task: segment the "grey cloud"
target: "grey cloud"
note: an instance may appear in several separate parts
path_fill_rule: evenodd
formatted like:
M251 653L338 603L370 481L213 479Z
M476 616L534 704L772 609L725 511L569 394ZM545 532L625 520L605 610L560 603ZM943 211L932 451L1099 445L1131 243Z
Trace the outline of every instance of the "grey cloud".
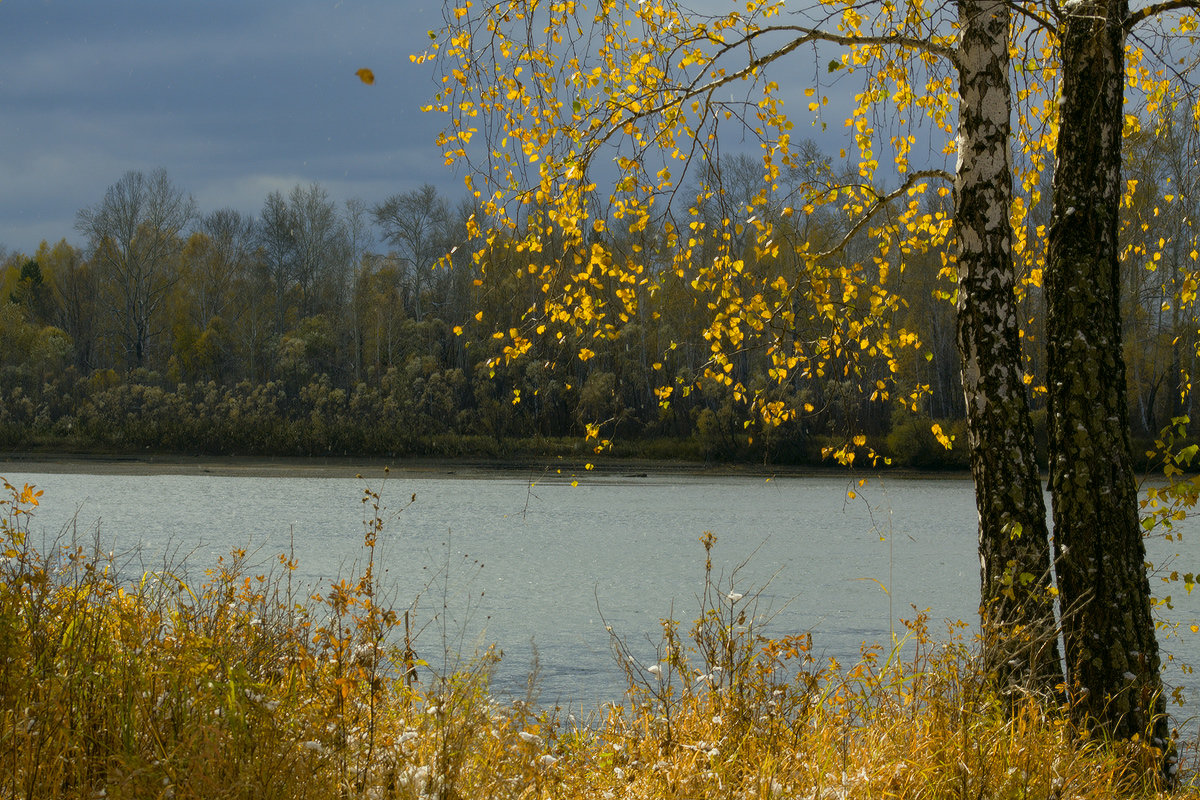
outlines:
M318 181L339 200L358 195L369 202L433 179L452 192L462 183L442 169L433 142L435 124L416 111L432 92L430 77L409 65L407 54L425 44L424 30L440 21L398 2L203 2L41 2L0 4L0 46L6 54L0 76L0 150L0 177L7 189L0 199L0 245L32 252L41 238L74 240L75 211L96 201L126 170L165 167L176 184L195 195L206 211L225 205L256 213L266 193L254 196L255 187ZM362 65L376 70L377 85L365 88L353 74Z

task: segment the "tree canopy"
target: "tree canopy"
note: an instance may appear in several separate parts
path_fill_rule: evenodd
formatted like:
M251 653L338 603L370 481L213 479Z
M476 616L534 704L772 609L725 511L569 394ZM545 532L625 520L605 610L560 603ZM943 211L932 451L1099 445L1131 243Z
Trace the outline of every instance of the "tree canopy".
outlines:
M724 13L701 13L675 2L544 3L509 0L448 6L446 27L415 60L435 60L443 86L429 108L447 115L441 143L448 164L462 165L480 209L474 220L480 264L490 265L489 248L508 247L540 283L519 327L504 330L507 358L527 351L531 335L610 337L673 275L686 282L695 303L710 310L703 335L711 353L702 378L731 385L752 413L773 421L806 409L782 407L737 370L737 354L756 347L770 353L773 384L839 373L870 391L914 402L931 388L923 384L896 386L891 376L902 351L922 346L919 326L905 324L893 286L927 252L941 254L942 294L953 295L950 198L955 144L958 16L942 3L811 3L799 10L779 2L748 2ZM1045 251L1037 230L1057 134L1058 12L1052 5L1018 4L1009 39L1013 58L1016 196L1011 211L1022 290L1041 285ZM1130 48L1127 77L1136 97L1125 124L1159 130L1165 108L1196 121L1196 107L1177 77L1192 64L1171 62L1169 49ZM820 132L839 126L856 173L839 175L805 149L793 128L808 116ZM1179 2L1182 12L1165 22L1145 8L1134 21L1155 20L1155 42L1192 37L1196 18ZM726 179L732 140L759 161L756 177L735 193ZM804 235L805 220L819 211L842 218L841 235L818 242ZM832 98L854 96L845 119L834 118ZM785 99L802 97L808 111L783 111ZM664 403L687 385L660 386ZM883 376L863 365L876 359L889 367ZM575 355L588 358L586 340Z

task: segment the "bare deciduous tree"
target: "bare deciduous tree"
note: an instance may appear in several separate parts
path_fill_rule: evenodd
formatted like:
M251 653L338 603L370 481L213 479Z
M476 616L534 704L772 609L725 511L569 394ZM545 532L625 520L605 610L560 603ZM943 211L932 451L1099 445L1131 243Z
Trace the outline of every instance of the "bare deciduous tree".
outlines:
M422 300L426 280L447 249L446 231L450 217L448 203L438 195L435 186L427 184L410 192L392 195L372 209L372 215L383 232L385 240L394 250L396 255L407 268L413 317L419 321L423 315Z
M197 213L192 197L173 185L165 169L159 168L147 175L139 171L129 171L107 191L101 203L78 212L76 227L88 240L104 300L108 304L129 368L145 365L148 350L162 326L160 312L177 275L178 263L183 245L183 233Z

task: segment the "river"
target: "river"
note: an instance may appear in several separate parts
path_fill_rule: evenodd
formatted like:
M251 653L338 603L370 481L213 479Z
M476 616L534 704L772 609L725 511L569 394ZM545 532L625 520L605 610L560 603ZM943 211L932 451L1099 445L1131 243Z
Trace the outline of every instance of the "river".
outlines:
M97 464L72 472L37 464L0 463L0 476L45 490L32 527L35 537L54 537L68 527L125 557L127 575L185 558L193 578L233 548L248 548L263 572L287 551L299 558L296 580L317 591L339 576L350 576L363 557L363 489L379 490L387 509L380 553L385 585L401 610L413 603L418 655L438 664L445 652L466 654L493 642L504 654L494 677L497 694L521 694L536 651L541 702L587 709L621 699L623 685L604 624L623 636L638 657L653 660L660 619L671 615L688 624L698 613L706 556L699 539L706 530L717 535L712 566L722 592L758 597L757 612L771 618L766 631L776 635L812 631L815 653L851 664L865 644L888 643L914 609L929 609L934 635L945 636L942 620L976 621L979 583L973 489L968 477L872 477L863 485L848 476L790 477L666 474L628 476L547 472L478 473L466 476L372 470L366 479L298 474L212 474L193 468L141 471L135 466L113 471ZM1180 542L1150 541L1151 560L1161 564L1180 552L1179 564L1195 563L1195 535ZM1200 636L1187 633L1164 641L1164 650L1185 663L1200 664ZM1172 619L1185 628L1200 619L1200 603L1174 584ZM1166 680L1193 688L1197 680L1172 667Z

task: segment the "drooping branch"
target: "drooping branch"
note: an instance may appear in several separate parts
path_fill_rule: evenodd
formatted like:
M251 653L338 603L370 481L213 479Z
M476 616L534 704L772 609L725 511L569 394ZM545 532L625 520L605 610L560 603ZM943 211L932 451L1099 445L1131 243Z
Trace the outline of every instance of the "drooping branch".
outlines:
M590 143L584 161L588 160L597 149L632 123L654 117L697 97L708 96L722 87L751 77L765 67L787 56L803 45L820 42L848 46L865 46L872 45L907 48L929 53L956 63L957 54L954 48L916 37L898 35L870 36L845 35L801 26L774 26L756 30L718 49L709 61L714 63L723 56L744 46L751 50L752 43L761 37L782 32L799 34L796 38L777 48L749 60L744 67L706 82L693 81L678 95L674 95L667 101L647 106L615 123Z
M930 169L909 173L904 181L894 190L884 195L879 196L836 245L824 251L809 256L814 259L822 259L836 254L844 250L848 244L874 217L878 212L917 184L922 179L937 178L953 184L955 178L943 169Z

